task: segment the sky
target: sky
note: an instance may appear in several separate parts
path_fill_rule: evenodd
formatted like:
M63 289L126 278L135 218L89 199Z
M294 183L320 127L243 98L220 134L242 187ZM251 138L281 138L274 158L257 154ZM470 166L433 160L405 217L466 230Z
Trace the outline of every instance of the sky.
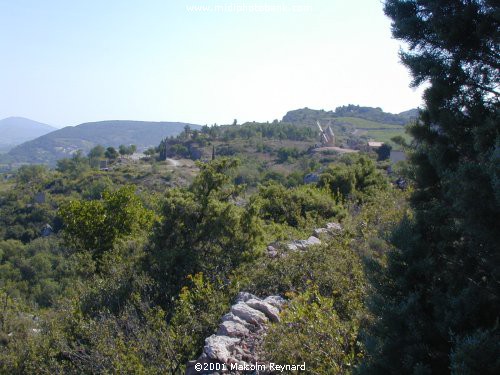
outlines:
M287 111L304 107L329 110L346 104L380 107L386 111L396 113L421 105L422 90L410 88L411 78L407 70L399 61L398 53L403 44L391 38L390 21L383 13L383 3L378 0L125 0L43 0L0 0L0 117L21 116L59 127L76 125L84 122L117 119L155 121L178 121L199 124L227 123L281 119Z

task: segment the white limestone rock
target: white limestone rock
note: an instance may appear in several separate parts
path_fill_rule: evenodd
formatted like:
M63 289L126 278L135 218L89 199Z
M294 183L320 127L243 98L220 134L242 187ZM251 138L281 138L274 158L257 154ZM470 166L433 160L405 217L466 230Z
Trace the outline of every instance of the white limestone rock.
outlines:
M279 310L282 308L286 301L285 299L280 296L269 296L265 298L264 301L265 302L275 307Z
M235 315L247 322L259 326L267 322L268 320L264 313L253 308L249 306L243 302L239 302L231 307L231 312Z
M304 250L311 245L310 244L309 245L308 240L296 240L295 243L298 249L303 250Z
M342 227L339 223L331 222L332 223L327 223L326 226L331 232L335 232L342 231Z
M296 240L288 244L287 246L289 250L298 250L296 249L302 250L306 250L308 247L321 244L321 240L314 236L310 236L307 240Z
M219 335L231 337L243 337L249 334L250 333L249 329L244 326L244 325L234 321L228 320L227 321L223 321L219 326L217 333L217 335Z
M279 309L270 304L264 301L252 299L246 302L246 304L252 308L257 310L265 314L268 319L274 322L279 322L280 318L279 317Z
M251 328L252 326L251 324L242 319L230 312L229 312L222 317L221 322L230 321L243 325L246 328Z
M314 236L310 236L307 241L307 243L310 245L308 246L319 245L321 244L321 240L318 238Z
M234 303L245 302L251 299L259 299L257 300L261 299L251 293L245 292L239 292Z
M278 255L278 251L276 247L269 245L267 248L267 255L272 258L276 258Z
M225 336L212 335L205 340L204 352L209 357L224 363L228 363L231 357L231 352L234 348L236 344L240 342L240 338L234 338Z
M313 234L314 236L319 237L320 235L328 233L330 231L326 228L316 228L315 230L314 228Z

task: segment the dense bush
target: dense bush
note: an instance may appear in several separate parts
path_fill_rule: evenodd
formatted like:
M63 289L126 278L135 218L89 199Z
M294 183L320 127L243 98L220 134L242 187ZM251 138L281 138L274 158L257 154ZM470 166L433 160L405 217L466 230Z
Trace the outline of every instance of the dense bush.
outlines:
M263 350L267 359L277 363L299 363L306 362L306 373L311 374L350 373L361 357L362 349L359 343L359 324L364 315L363 300L366 294L366 284L360 259L349 247L349 236L341 236L326 245L312 247L303 252L291 252L275 259L269 259L249 266L248 274L252 275L240 281L245 288L259 295L279 294L288 296L290 301L282 316L280 322L272 325L265 339Z
M43 307L52 306L57 299L63 295L70 286L72 279L78 274L74 266L75 261L59 240L54 237L36 239L25 245L15 240L0 241L0 287L12 297L22 300L26 303Z
M258 254L258 245L261 239L261 230L255 209L251 206L239 207L231 200L238 195L239 190L233 183L231 174L238 164L238 160L222 158L206 164L200 163L200 172L189 189L172 189L167 192L163 203L161 223L155 226L153 240L148 254L148 261L150 272L157 281L162 295L171 298L178 294L188 275L203 272L209 281L214 281L216 277L227 277L231 270L243 262L255 258Z
M385 189L389 186L387 180L383 175L381 171L377 170L376 165L371 159L364 155L347 155L340 159L340 162L332 165L325 170L321 175L318 185L322 187L328 187L333 193L339 193L346 198L350 198L360 202L368 200L375 195L377 191Z
M282 313L280 322L271 326L265 338L263 346L265 358L272 362L282 364L300 364L305 363L305 371L299 372L306 374L350 374L362 356L361 346L358 340L358 325L356 320L342 320L338 315L334 307L334 298L321 296L312 285L311 289L295 297Z
M103 199L86 201L82 200L68 201L58 209L64 225L64 235L68 244L76 249L90 251L96 259L100 258L104 252L109 251L113 246L117 239L135 234L148 229L152 225L154 217L152 212L144 208L140 199L135 193L136 186L129 186L121 188L114 192L107 191L103 192Z
M253 202L260 206L259 216L265 220L281 224L285 224L293 227L308 228L334 218L338 220L342 219L345 214L341 204L338 204L328 191L317 188L311 185L305 185L288 189L279 184L273 183L260 187L257 195L253 197Z
M287 253L285 256L272 259L261 260L257 263L252 263L243 267L242 278L242 285L258 295L270 295L274 294L285 295L291 293L303 293L310 288L311 283L315 285L319 293L323 296L333 298L335 309L342 319L349 319L356 315L362 308L365 291L365 278L361 261L358 256L349 248L350 238L342 236L324 245L311 247L305 252L300 251Z

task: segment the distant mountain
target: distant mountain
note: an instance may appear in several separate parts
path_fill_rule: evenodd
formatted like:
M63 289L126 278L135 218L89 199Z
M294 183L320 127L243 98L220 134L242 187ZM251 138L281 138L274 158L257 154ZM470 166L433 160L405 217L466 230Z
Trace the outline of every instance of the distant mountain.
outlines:
M318 120L332 120L336 118L358 118L384 124L395 125L405 125L418 115L418 109L413 109L397 114L385 112L380 108L368 107L364 107L350 104L350 105L338 107L333 111L315 110L307 108L290 111L283 117L283 122L298 123L302 122L307 123L314 122Z
M187 124L193 129L201 129L200 125L175 122L116 121L102 121L81 124L77 126L60 129L15 147L6 156L10 162L45 163L54 164L56 160L70 156L80 149L85 153L98 144L105 146L114 146L135 144L139 149L158 145L163 137L179 135Z
M53 131L57 129L49 125L21 117L11 117L0 120L0 150L4 150L41 136Z

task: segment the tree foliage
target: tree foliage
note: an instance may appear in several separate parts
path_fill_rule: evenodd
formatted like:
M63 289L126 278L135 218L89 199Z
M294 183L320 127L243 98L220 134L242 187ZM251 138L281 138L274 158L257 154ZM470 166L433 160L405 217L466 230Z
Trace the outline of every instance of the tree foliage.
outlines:
M341 204L337 203L328 190L323 190L311 185L305 185L287 189L283 185L274 183L259 187L259 193L253 197L254 202L258 202L259 210L259 216L265 220L300 228L309 227L316 225L322 225L326 221L334 218L338 221L344 217L346 213Z
M131 155L135 152L137 148L135 144L134 146L133 144L128 146L124 145L120 145L118 150L119 154L123 156L127 155Z
M214 281L216 277L227 277L232 269L244 261L254 258L257 254L257 246L261 237L261 230L255 208L251 206L239 207L231 200L238 195L240 188L236 187L229 175L238 164L237 160L222 158L208 163L199 163L200 172L189 189L174 189L167 191L163 205L161 222L155 227L153 240L149 256L150 269L158 283L162 293L170 298L178 293L188 275L203 272L209 281Z
M377 168L375 163L368 157L364 155L356 155L354 156L346 156L341 159L340 163L333 164L322 173L318 185L322 187L328 187L331 192L340 194L345 198L352 198L357 201L364 201L375 195L377 191L387 188L387 180Z
M392 148L393 147L388 144L384 143L383 145L379 147L376 151L378 158L379 161L385 160L389 159Z
M104 156L107 158L113 160L117 158L119 154L117 150L113 147L109 146L111 147L107 147Z
M99 258L105 252L110 250L117 239L134 234L147 229L153 223L153 213L143 207L141 200L136 194L136 186L125 186L113 192L105 191L101 200L77 200L71 201L61 206L59 213L63 221L65 237L68 243L78 249L92 252L95 258Z
M80 150L70 158L61 159L57 161L57 165L56 170L74 177L78 176L82 174L90 168L89 159L83 156Z
M500 372L498 345L492 344L499 341L498 314L500 310L498 234L500 229L498 190L498 149L500 142L498 90L500 57L498 3L494 1L410 1L390 0L385 3L385 11L392 19L393 36L408 43L409 49L401 54L403 63L410 69L416 85L429 81L424 97L426 106L419 121L410 128L414 139L412 160L416 173L416 189L411 201L415 212L414 219L405 220L394 234L394 243L398 249L390 254L387 267L372 276L378 292L371 303L373 313L381 318L373 325L367 342L370 356L364 372L371 374L406 373L424 374L437 373L491 374ZM481 353L485 348L492 355L487 358Z
M204 344L204 340L215 331L222 315L226 312L230 304L228 289L222 285L217 280L213 283L205 279L202 273L187 276L187 285L182 288L178 298L175 303L174 312L170 324L170 333L175 351L176 358L179 368L184 368L187 361L198 357Z
M273 362L287 364L306 364L304 374L351 374L354 365L362 357L361 346L357 339L358 333L358 327L355 321L343 320L339 317L334 307L333 298L323 297L313 285L311 289L298 296L287 306L282 314L280 322L271 326L265 338L264 349L267 358Z

